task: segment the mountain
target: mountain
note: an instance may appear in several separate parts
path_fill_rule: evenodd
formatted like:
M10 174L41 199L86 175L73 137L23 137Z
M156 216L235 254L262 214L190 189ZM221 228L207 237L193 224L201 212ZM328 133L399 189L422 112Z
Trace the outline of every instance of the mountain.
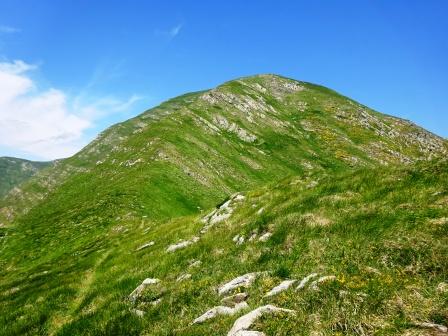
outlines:
M111 335L124 334L171 335L226 334L238 316L267 303L295 310L295 314L283 312L257 321L251 328L264 331L268 335L307 335L311 333L398 334L427 322L446 325L447 311L438 287L444 288L446 256L446 190L448 144L445 140L405 120L381 114L327 88L274 75L260 75L231 81L211 90L183 95L168 101L130 120L111 127L73 157L58 161L50 168L42 170L1 201L2 242L0 264L5 273L0 280L0 326L3 334ZM226 314L201 324L190 324L194 319L220 302L219 285L248 272L250 276L240 279L247 288L249 299L240 303L235 316L231 307L215 309ZM267 290L287 279L285 286L312 273L318 273L315 280L328 276L296 293L291 290L270 298L262 297ZM259 311L273 312L273 307L268 306Z
M4 197L8 192L37 173L40 170L50 165L52 163L46 162L35 162L16 158L8 157L0 157L0 198Z

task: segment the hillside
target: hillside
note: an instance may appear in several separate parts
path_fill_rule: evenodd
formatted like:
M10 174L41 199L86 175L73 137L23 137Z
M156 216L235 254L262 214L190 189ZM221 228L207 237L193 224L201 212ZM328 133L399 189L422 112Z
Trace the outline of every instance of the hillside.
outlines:
M231 81L211 90L180 96L123 123L111 127L78 154L38 173L1 201L0 220L3 224L0 265L6 274L0 280L0 325L4 335L65 334L123 334L170 335L227 334L237 316L266 303L295 310L295 315L285 313L271 319L261 318L253 328L269 335L307 335L311 333L380 334L401 334L425 322L447 324L446 291L437 289L446 277L446 232L447 163L436 159L447 155L447 142L407 121L381 114L326 88L273 75L262 75ZM219 317L196 326L190 322L219 302L216 287L238 275L261 271L247 291L250 298L236 315ZM270 299L262 298L265 292L285 279L298 280L313 272L334 277L319 290L280 294ZM129 298L130 293L146 278L157 278L161 282L144 284ZM206 217L215 206L221 207Z
M35 162L16 158L6 157L0 157L0 198L4 197L8 192L37 173L40 170L50 165L50 162Z

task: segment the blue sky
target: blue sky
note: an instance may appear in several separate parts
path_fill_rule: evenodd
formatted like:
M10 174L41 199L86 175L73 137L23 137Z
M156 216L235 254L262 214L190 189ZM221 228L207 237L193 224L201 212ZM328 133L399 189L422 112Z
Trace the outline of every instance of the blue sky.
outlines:
M328 86L381 112L409 119L442 136L448 136L448 1L381 0L325 1L176 1L0 0L0 154L37 159L50 159L70 155L78 150L109 125L129 118L171 97L187 92L209 88L236 77L260 73L275 73Z

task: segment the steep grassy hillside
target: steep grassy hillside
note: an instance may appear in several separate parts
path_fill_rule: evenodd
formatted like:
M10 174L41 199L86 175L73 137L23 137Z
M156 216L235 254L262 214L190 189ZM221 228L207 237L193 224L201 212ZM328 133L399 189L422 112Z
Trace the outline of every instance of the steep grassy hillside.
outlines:
M87 245L81 243L90 235L90 227L78 226L78 249L39 264L26 260L27 269L8 269L1 283L1 325L3 334L114 335L226 335L237 317L259 306L270 304L296 311L295 315L279 314L257 320L250 330L262 331L269 335L437 335L437 329L424 327L426 323L448 325L448 287L447 280L448 248L448 163L444 161L404 168L379 168L332 174L311 173L306 176L288 178L274 185L246 193L229 204L234 213L212 226L205 224L202 216L189 216L161 222L136 217L118 220L110 230L94 243ZM250 272L264 272L247 288L236 289L248 293L248 307L233 316L219 316L199 325L190 323L209 309L220 304L219 286L236 277ZM336 276L313 289L312 281L302 289L296 291L299 281L284 292L269 298L263 295L286 279L301 279L315 272L320 276ZM161 282L149 287L133 302L128 295L146 278L158 278ZM175 252L167 252L167 247L181 240L190 240L196 235L200 240ZM30 234L33 239L43 239L42 232L33 230ZM138 250L143 244L153 241L154 245ZM70 222L61 230L72 230ZM135 309L146 313L138 318Z
M444 140L404 120L383 115L323 87L271 75L261 75L228 82L212 90L189 94L173 99L130 120L112 127L76 155L38 173L0 203L0 221L3 225L0 249L0 267L6 271L0 282L0 324L3 334L181 335L226 334L236 316L219 317L201 325L189 325L195 317L219 302L215 286L250 271L265 271L249 289L248 306L237 314L241 314L266 302L296 310L296 314L277 319L260 319L254 327L272 335L308 334L312 331L328 334L335 332L363 335L377 331L384 334L399 334L423 321L446 323L445 295L434 289L444 278L445 251L447 162L427 161L446 156L448 147ZM262 298L264 292L284 278L299 279L309 272L336 276L336 280L317 291L290 292L268 300ZM128 296L146 278L157 278L161 281L130 300ZM428 301L404 303L401 312L395 301L413 296L413 287ZM166 248L179 240L189 247L170 252ZM200 219L218 204L223 206L213 216ZM136 251L142 244L151 242L155 245ZM414 311L420 303L433 307ZM228 198L237 191L246 195ZM183 274L186 281L176 281Z
M51 164L48 162L35 162L16 158L6 157L0 157L0 198L4 197L8 192L37 173L41 169L46 167Z
M207 208L234 191L243 190L290 175L301 174L310 170L342 170L352 167L394 163L408 163L446 154L448 146L444 140L404 120L383 115L325 88L272 75L261 75L228 82L212 90L180 96L142 114L135 118L110 128L74 157L59 162L22 187L20 192L12 195L1 205L0 221L7 225L18 214L25 213L44 198L44 201L38 212L47 217L54 211L69 212L74 208L85 207L96 209L99 202L119 202L113 206L115 214L125 215L130 212L149 216L154 219L194 213L200 208ZM54 196L48 199L49 192Z

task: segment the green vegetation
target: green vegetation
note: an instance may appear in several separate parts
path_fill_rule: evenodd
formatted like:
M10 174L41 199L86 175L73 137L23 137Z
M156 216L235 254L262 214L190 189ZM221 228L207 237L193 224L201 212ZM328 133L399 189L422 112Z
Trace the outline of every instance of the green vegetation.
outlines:
M15 187L22 183L38 172L41 169L46 167L51 164L48 162L35 162L16 158L4 157L0 157L0 198L4 197L7 193Z
M43 170L20 186L21 192L7 197L1 202L0 219L4 224L0 248L0 267L5 271L0 280L0 335L226 335L237 317L250 311L245 310L234 316L219 316L202 324L191 324L194 319L221 302L216 288L236 277L251 272L264 272L247 290L250 310L268 303L297 311L295 315L273 315L259 319L251 329L263 331L267 335L397 335L435 331L416 328L422 321L448 325L447 291L448 227L448 162L437 158L447 154L446 141L404 120L382 115L325 88L272 75L263 75L229 82L213 90L181 96L107 130L78 154ZM309 287L296 292L296 285L272 298L264 298L265 293L285 279L301 279L313 272L336 277L334 281L322 283L317 291ZM212 210L223 211L228 205L232 210L227 217L208 227L202 218ZM147 287L133 303L128 295L146 278L158 278L161 282ZM195 237L200 240L173 252L166 252L168 246ZM246 198L235 201L234 192L242 192ZM155 245L139 250L139 246L152 241ZM135 315L135 309L144 312L143 318ZM235 244L236 236L243 237L243 242ZM192 277L178 281L186 273ZM272 236L260 240L266 232Z

